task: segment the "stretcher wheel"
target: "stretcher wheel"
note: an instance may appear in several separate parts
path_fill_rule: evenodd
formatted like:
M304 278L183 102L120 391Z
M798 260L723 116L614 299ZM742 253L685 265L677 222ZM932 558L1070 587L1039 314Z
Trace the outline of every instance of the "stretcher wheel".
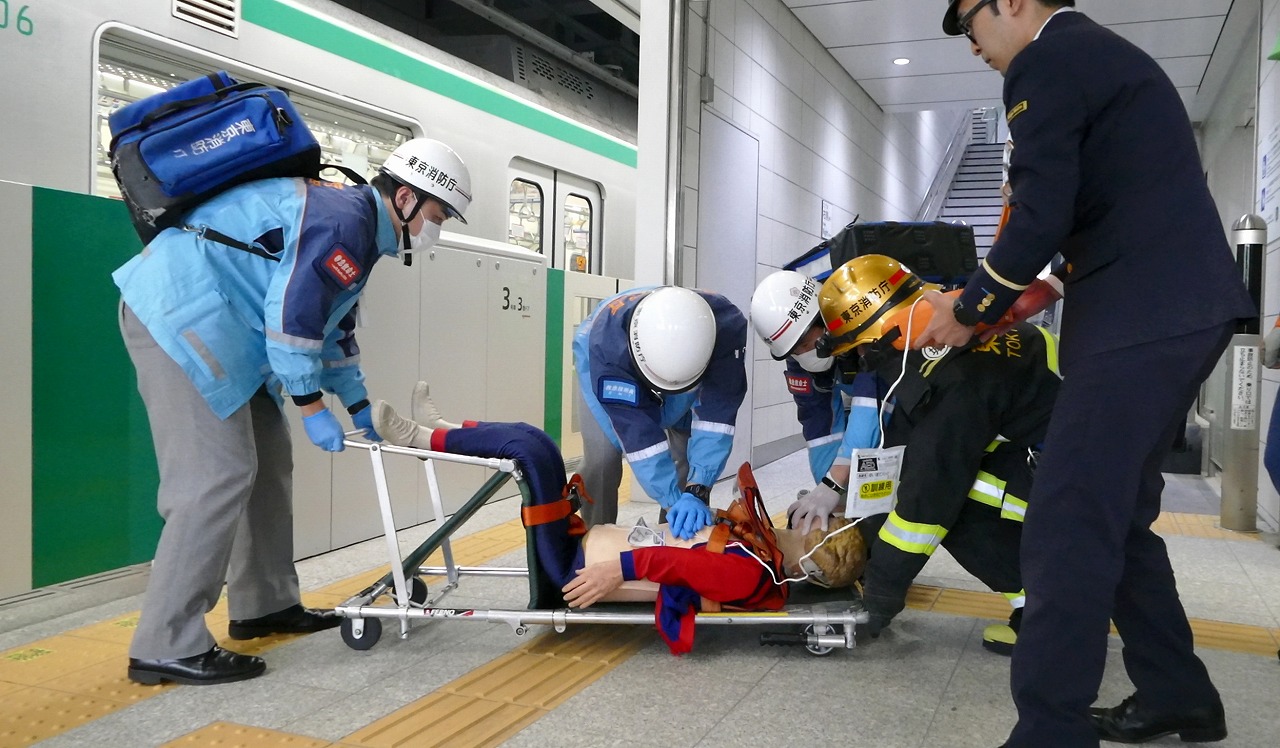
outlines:
M805 636L816 634L832 634L835 632L833 627L829 625L824 625L817 627L811 624L804 629ZM833 651L833 647L806 644L805 649L811 654L815 656L824 656L828 655Z
M370 618L362 619L362 631L360 636L356 637L354 624L356 620L347 618L340 623L340 631L343 641L352 649L362 651L370 649L379 641L382 633L382 625L379 618Z
M415 605L422 606L427 602L429 592L427 584L422 578L416 576L411 578L410 583L410 602Z
M419 577L415 576L407 579L409 590L409 598L410 604L420 607L424 606L428 598L429 591L426 582ZM392 590L392 597L395 598L394 587ZM397 603L401 602L397 598Z

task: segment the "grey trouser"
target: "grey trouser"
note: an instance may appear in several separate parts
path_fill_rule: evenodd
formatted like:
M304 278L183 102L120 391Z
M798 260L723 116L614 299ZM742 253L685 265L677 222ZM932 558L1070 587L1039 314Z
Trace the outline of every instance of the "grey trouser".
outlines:
M165 522L155 555L140 619L130 647L130 657L142 659L182 658L206 652L216 643L203 617L217 602L225 579L228 590L228 609L231 620L253 618L283 610L300 601L299 583L293 561L293 532L291 487L292 451L287 422L281 409L263 388L245 405L223 421L215 415L179 366L161 349L129 308L121 305L121 333L137 373L138 387L148 414L159 470L158 510Z
M584 503L581 513L588 528L600 524L611 524L617 521L619 487L621 482L623 454L610 440L586 404L580 389L578 389L581 434L583 441L583 459L578 471L583 479L587 493L595 503ZM687 452L689 432L672 429L666 429L671 459L675 462L678 484L683 486L688 473ZM660 522L665 515L664 510L660 515Z

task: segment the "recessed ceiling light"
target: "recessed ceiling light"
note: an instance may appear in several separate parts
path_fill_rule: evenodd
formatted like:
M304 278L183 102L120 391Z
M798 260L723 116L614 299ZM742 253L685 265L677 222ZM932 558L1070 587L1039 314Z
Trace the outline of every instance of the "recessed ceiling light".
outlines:
M908 65L910 61L909 58L901 57L893 60L893 64L900 66Z

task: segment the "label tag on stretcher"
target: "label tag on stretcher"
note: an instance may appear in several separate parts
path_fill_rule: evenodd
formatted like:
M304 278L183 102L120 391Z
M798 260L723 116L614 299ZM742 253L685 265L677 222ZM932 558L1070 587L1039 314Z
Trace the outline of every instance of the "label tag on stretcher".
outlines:
M900 472L905 445L888 448L863 448L854 450L851 457L850 478L847 495L845 517L852 519L886 513L892 510L896 502Z

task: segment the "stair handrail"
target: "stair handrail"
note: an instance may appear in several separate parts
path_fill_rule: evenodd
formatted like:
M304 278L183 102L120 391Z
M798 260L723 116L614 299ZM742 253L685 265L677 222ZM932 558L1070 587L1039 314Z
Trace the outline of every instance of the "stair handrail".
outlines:
M955 177L966 150L972 140L975 112L972 111L962 118L952 137L933 181L916 215L915 221L935 221L942 209L945 198Z
M1000 108L996 107L985 107L978 110L984 124L985 144L991 145L997 143L1000 126L999 120L1000 114Z

